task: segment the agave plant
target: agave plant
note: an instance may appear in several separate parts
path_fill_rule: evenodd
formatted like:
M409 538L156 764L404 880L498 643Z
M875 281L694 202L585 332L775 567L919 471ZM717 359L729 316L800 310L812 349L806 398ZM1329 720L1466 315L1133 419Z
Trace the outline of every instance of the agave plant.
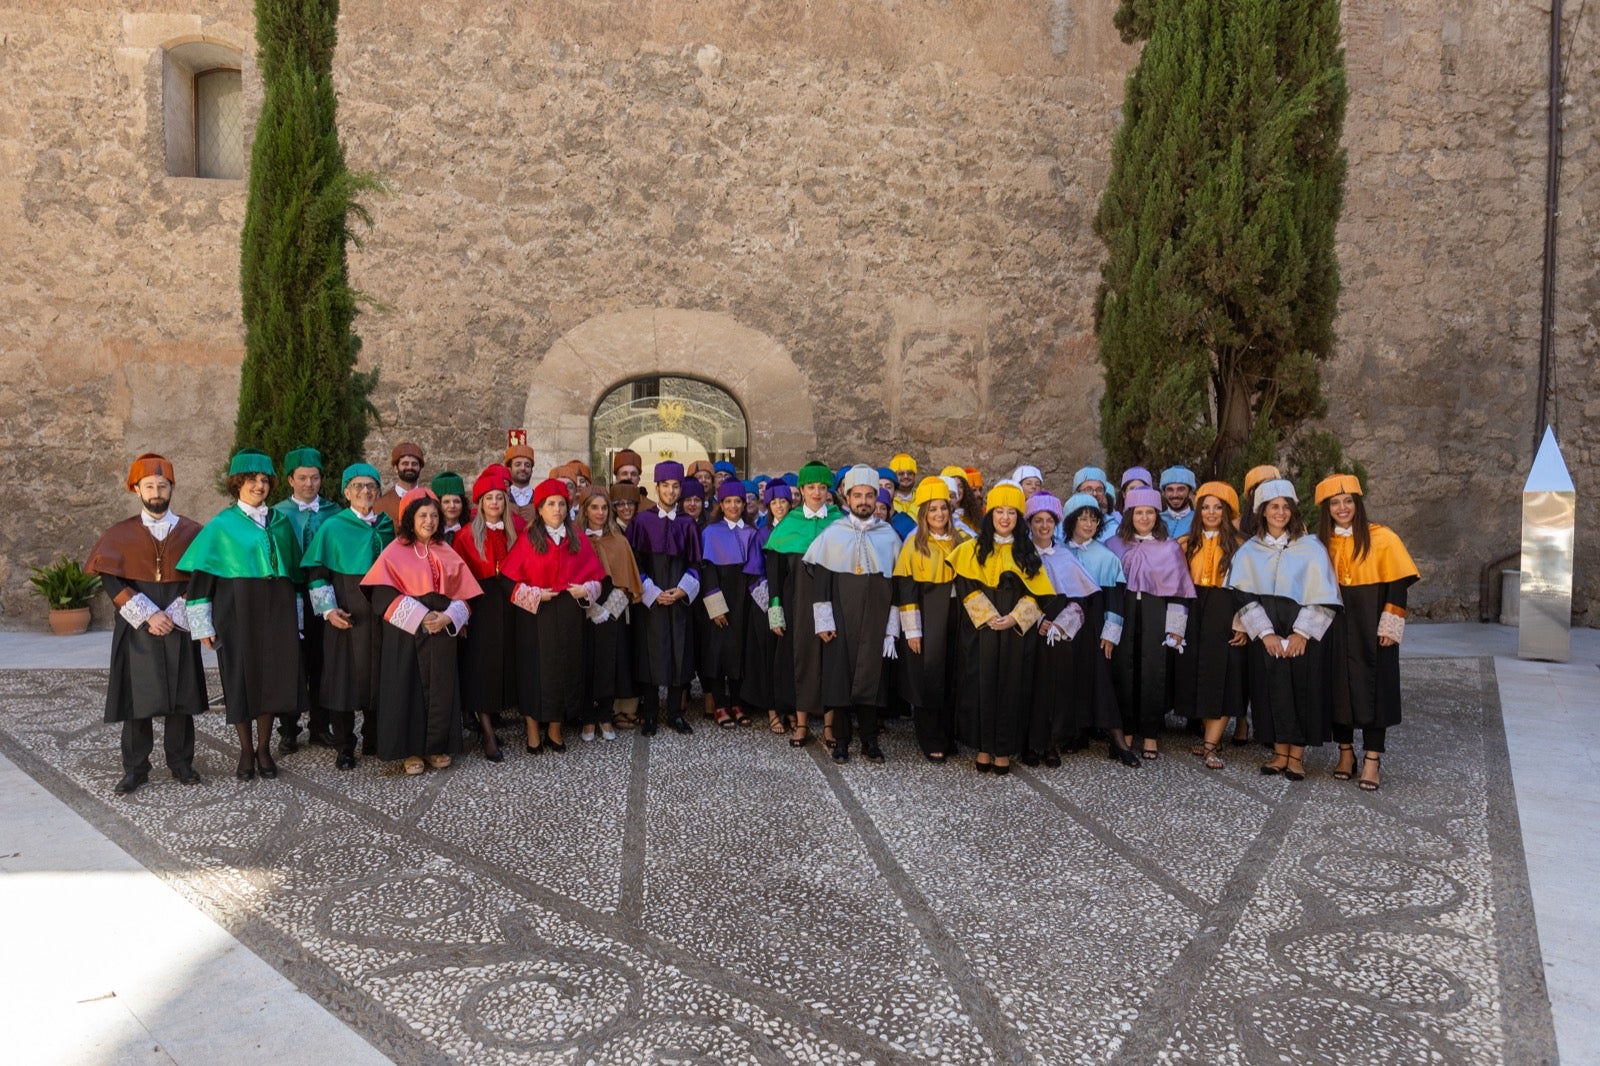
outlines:
M29 582L46 600L51 610L69 610L87 607L93 596L101 587L101 577L85 572L78 562L62 554L55 562L45 567L34 567Z

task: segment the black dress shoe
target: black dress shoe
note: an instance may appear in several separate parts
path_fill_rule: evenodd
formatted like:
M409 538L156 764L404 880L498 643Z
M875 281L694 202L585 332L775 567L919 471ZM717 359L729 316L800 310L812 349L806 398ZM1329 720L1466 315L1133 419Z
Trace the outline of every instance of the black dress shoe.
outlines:
M174 776L179 783L186 786L197 786L203 783L199 774L190 767L186 767L178 771L174 772Z
M1042 764L1048 768L1058 768L1063 764L1059 754L1051 753L1044 756Z
M1007 776L1011 771L1011 766L1009 763L1004 765L998 764L993 765L993 773L997 776Z
M255 762L253 752L247 752L240 755L236 770L236 778L241 781L253 780L255 776Z
M863 744L862 749L863 755L869 762L876 763L881 763L885 762L885 757L878 744L875 742L868 744Z
M355 756L350 753L341 753L336 760L335 766L338 771L346 771L354 769L357 761Z
M1130 748L1111 745L1108 752L1108 756L1111 760L1121 762L1125 767L1136 768L1141 765L1138 755Z
M545 745L541 744L539 745L525 745L526 752L531 755L538 755L543 753Z
M114 793L120 795L130 794L148 781L148 772L130 772L125 774L114 788Z
M1037 767L1041 760L1039 755L1030 749L1022 753L1020 760L1023 765L1030 767Z
M270 780L278 777L278 770L269 753L258 752L256 758L257 771L262 779Z
M567 749L565 743L561 741L549 740L547 739L543 746L556 753L564 753Z
M989 762L974 762L976 772L983 774L991 773L994 769L993 764Z
M689 723L680 715L669 719L668 724L675 732L685 735L692 734L693 730Z
M847 748L843 745L836 745L832 748L831 757L834 763L845 763L849 761L849 754Z
M497 749L492 753L485 753L485 760L495 763L501 763L504 759L504 754L502 750Z
M650 737L658 734L658 725L655 720L651 719L643 722L640 727L639 731L641 736Z

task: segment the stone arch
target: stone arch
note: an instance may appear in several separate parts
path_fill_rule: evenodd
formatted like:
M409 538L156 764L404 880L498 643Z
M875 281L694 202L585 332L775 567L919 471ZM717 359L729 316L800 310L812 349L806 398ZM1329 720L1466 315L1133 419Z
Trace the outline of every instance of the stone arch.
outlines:
M816 449L813 407L809 384L785 348L774 339L717 312L660 308L642 308L593 316L556 340L539 361L529 385L523 424L542 468L576 456L588 456L591 414L601 397L627 379L656 374L697 378L726 389L743 408L747 419L750 469L767 472L795 471Z

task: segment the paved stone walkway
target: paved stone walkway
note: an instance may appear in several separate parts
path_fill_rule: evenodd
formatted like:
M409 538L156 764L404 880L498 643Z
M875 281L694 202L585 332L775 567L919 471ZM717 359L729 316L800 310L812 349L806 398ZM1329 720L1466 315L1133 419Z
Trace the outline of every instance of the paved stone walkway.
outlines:
M416 780L371 759L343 775L319 749L282 759L278 781L234 782L231 731L213 714L201 722L201 789L181 789L160 771L131 799L109 794L119 770L113 730L97 722L105 675L92 669L0 673L0 749L396 1062L1291 1063L1487 1063L1554 1061L1555 1054L1491 659L1407 660L1405 744L1385 764L1384 790L1371 796L1328 777L1332 747L1313 755L1305 783L1258 776L1259 748L1237 749L1226 771L1206 772L1179 733L1165 737L1161 761L1130 771L1096 753L1001 780L920 760L904 723L886 736L887 766L831 764L814 745L800 754L760 729L579 744L564 755L524 756L517 744L499 767L471 755Z

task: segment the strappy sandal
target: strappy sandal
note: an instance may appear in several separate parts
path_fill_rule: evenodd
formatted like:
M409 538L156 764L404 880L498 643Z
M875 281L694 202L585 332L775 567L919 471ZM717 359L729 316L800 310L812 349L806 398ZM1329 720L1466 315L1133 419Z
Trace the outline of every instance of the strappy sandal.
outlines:
M1220 744L1206 743L1203 747L1204 765L1207 769L1216 770L1224 769L1226 764L1219 754Z
M1345 753L1351 753L1351 769L1341 769L1336 766L1331 775L1334 780L1347 781L1352 778L1354 771L1353 745L1347 744L1338 744L1339 763L1342 765Z
M1359 789L1369 792L1377 792L1381 786L1381 757L1379 753L1369 752L1364 752L1363 761L1363 774L1358 783ZM1365 764L1368 760L1377 765L1380 770L1380 779L1370 780L1365 776Z
M769 731L775 735L784 735L789 731L782 716L775 710L769 710Z
M1142 748L1140 754L1141 758L1147 761L1154 761L1158 760L1160 756L1158 748Z
M735 707L730 712L736 724L740 726L748 726L752 724L752 720L742 707Z
M736 729L737 723L729 711L723 708L716 708L713 715L716 724L725 729Z
M791 747L796 749L805 747L809 742L809 726L805 725L797 725L794 736L790 737L788 742Z
M1305 779L1303 757L1288 756L1282 775L1286 780L1298 782ZM1291 768L1298 763L1301 768L1297 771Z

